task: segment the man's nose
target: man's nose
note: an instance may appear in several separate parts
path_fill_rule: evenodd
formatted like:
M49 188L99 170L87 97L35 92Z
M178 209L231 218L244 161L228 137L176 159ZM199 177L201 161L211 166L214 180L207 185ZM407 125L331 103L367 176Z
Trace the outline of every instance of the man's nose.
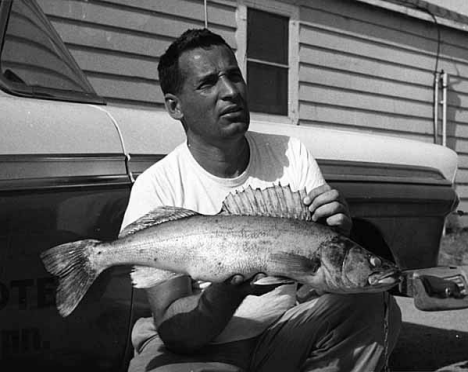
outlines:
M236 84L227 77L223 76L220 80L220 85L221 85L220 89L220 93L223 99L224 98L228 98L235 97L239 95L239 90Z

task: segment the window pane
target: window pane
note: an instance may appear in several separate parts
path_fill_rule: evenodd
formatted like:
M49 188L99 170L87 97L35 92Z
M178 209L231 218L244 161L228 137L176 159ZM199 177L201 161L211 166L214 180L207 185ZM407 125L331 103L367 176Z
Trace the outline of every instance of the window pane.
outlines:
M40 89L55 90L63 92L72 92L81 96L96 96L95 92L58 36L44 17L33 1L16 0L13 3L5 37L3 48L1 52L1 66L2 80L18 92L39 92Z
M247 24L248 31L247 40L247 54L248 58L259 59L265 61L279 63L288 65L288 18L274 14L261 11L249 8Z
M249 105L252 111L283 115L287 115L288 111L287 106L288 98L288 69L286 68L271 66L253 62L248 62L247 66Z

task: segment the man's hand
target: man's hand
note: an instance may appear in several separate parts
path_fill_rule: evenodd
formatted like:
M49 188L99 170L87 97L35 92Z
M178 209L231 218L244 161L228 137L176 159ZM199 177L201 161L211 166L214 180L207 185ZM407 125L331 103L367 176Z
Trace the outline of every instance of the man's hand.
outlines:
M303 201L306 206L308 206L312 214L312 219L316 222L323 219L327 225L336 229L343 235L349 236L352 226L352 221L348 206L345 200L336 189L332 189L327 183L310 191Z

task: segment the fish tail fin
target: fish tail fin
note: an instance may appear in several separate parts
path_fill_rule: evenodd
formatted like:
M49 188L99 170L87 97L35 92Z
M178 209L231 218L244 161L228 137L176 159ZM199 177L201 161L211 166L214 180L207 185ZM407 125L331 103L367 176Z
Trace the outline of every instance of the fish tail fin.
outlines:
M84 296L92 284L104 268L97 268L91 261L89 257L90 249L103 243L99 241L90 239L63 244L49 249L41 254L41 258L47 271L51 274L58 277L59 283L56 295L56 302L59 313L64 317L68 316L77 306Z

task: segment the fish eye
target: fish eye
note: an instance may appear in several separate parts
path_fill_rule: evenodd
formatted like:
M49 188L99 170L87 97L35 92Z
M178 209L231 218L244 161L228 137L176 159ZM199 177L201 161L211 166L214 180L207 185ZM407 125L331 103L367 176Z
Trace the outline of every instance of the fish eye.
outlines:
M369 259L370 264L374 267L377 267L382 265L382 260L375 256L370 256Z

